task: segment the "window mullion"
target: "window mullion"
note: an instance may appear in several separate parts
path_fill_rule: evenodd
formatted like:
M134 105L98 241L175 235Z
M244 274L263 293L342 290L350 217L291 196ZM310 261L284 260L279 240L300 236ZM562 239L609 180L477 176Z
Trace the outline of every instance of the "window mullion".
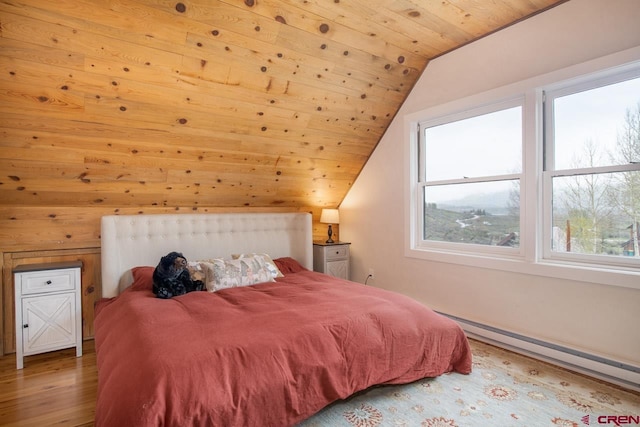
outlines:
M543 118L544 112L543 104L544 100L544 92L538 88L526 91L523 112L523 175L521 183L520 203L521 213L520 219L522 227L521 245L526 262L535 263L542 257L542 230L544 206L542 178L542 165L544 165L544 122Z

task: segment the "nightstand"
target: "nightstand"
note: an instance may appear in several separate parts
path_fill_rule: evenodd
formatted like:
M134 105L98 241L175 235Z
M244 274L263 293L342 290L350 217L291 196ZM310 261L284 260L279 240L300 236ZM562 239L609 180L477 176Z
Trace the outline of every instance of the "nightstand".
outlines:
M324 273L336 277L349 280L349 259L350 255L349 248L350 243L346 242L327 243L320 241L313 242L313 257L314 271Z
M16 350L17 369L23 369L25 356L72 347L76 346L76 357L82 356L81 262L73 262L21 265L14 269L15 296Z

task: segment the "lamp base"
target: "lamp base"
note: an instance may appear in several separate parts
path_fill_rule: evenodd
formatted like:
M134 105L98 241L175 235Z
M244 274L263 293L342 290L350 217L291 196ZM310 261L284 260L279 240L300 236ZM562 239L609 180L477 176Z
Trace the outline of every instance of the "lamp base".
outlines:
M328 241L327 239L325 243L335 243L333 239L332 238L332 234L333 234L332 230L332 226L330 223L328 226Z

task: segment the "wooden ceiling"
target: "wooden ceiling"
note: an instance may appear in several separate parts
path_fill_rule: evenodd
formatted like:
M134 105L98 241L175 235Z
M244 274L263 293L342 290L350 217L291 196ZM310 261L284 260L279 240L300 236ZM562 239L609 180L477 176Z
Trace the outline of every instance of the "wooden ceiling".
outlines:
M338 207L412 87L431 59L562 2L557 0L75 0L0 0L0 171L0 204L19 206L103 206Z

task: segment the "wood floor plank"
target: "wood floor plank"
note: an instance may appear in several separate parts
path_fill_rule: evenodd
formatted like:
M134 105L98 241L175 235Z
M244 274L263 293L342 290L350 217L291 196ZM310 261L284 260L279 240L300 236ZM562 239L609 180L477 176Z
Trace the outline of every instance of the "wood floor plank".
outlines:
M0 425L5 426L27 427L56 426L93 426L97 386L96 356L93 339L83 342L83 357L75 358L75 348L68 349L26 357L23 370L17 370L15 355L0 357Z

